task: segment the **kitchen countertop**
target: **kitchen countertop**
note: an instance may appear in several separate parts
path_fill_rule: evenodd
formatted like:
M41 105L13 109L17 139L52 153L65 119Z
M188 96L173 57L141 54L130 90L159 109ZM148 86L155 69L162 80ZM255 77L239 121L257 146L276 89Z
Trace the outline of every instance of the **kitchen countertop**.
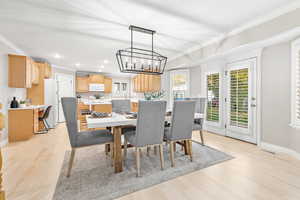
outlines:
M10 108L7 110L24 110L37 109L44 108L47 106L45 105L34 105L30 106L27 106L23 108Z

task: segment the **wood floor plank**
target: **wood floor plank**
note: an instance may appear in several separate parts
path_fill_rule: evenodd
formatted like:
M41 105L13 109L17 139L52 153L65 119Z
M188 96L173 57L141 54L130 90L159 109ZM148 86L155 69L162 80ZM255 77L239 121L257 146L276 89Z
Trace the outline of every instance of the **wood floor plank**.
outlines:
M231 200L251 200L255 199L262 200L296 200L300 199L300 161L284 154L272 154L262 150L254 145L214 134L204 132L204 137L207 145L227 153L235 157L234 159L168 181L140 191L120 197L119 200L191 200L195 199L208 200L230 199ZM66 129L64 124L60 124L57 128L44 135L38 135L27 141L10 144L3 148L3 158L4 162L3 171L4 187L8 200L51 200L53 195L64 157L65 151L71 150ZM200 141L199 133L195 132L193 139ZM104 145L98 147L103 149L104 154Z

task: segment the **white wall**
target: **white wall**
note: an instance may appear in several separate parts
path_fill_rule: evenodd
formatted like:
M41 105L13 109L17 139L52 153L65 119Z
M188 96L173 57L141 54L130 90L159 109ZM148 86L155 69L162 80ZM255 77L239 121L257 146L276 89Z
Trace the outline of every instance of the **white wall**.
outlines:
M200 66L198 67L194 67L190 69L190 97L200 97L201 95L201 68Z
M297 130L289 126L291 122L291 73L291 42L286 42L265 48L262 55L262 130L262 141L268 143L291 149L300 153L300 130Z
M3 105L3 109L2 111L6 117L6 128L7 126L7 110L9 107L10 101L11 101L13 97L15 97L19 100L22 99L23 101L26 97L26 89L9 88L8 85L8 55L7 57L8 52L13 53L15 53L14 52L8 49L7 49L0 44L0 93L0 101ZM1 139L0 145L3 145L7 143L8 138L7 127L3 132Z

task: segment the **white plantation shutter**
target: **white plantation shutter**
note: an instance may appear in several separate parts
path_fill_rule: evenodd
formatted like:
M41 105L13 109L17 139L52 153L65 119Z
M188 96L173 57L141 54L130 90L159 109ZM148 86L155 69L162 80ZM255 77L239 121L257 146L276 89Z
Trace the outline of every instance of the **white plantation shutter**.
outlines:
M230 125L233 126L243 128L248 128L248 68L244 68L246 69L242 69L234 70L230 71L230 86L229 90L230 94L229 98L230 104L230 110L229 114L230 120Z
M292 102L292 112L291 110L292 116L292 125L300 128L300 40L299 40L294 43L293 42L292 57Z
M213 73L215 74L211 74L207 75L207 99L208 99L207 104L206 116L206 120L212 122L219 122L220 117L219 112L220 98L219 100L220 92L220 74L218 73Z

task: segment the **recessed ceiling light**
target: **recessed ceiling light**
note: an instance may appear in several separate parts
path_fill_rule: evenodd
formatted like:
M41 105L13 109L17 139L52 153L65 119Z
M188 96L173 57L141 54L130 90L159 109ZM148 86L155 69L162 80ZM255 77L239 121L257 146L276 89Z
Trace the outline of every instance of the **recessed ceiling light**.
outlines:
M110 62L107 60L102 61L105 63L103 64L106 64Z
M100 70L99 68L98 72L102 72L101 68Z
M104 65L101 65L100 68L103 69L104 67Z
M80 63L76 63L75 66L79 67L80 65Z
M59 59L61 58L61 55L57 54L56 55L55 53L54 58Z

